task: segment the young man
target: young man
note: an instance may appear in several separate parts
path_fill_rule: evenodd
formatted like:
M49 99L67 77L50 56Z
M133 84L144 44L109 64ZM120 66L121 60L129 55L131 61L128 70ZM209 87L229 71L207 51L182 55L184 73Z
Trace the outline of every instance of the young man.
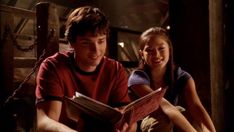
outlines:
M66 30L65 34L70 44L72 50L62 53L58 53L44 60L40 67L37 77L36 97L37 117L38 131L62 131L66 132L73 131L85 131L89 132L96 131L113 131L111 125L107 125L103 126L103 123L93 118L86 115L81 115L76 123L69 119L66 114L66 106L64 103L64 96L71 97L77 92L78 92L116 108L123 106L130 102L128 95L127 81L128 79L126 72L120 63L104 56L106 51L109 26L109 22L105 16L98 8L87 6L75 9L68 18L66 25ZM116 131L122 131L129 130L128 125L125 124L122 129Z

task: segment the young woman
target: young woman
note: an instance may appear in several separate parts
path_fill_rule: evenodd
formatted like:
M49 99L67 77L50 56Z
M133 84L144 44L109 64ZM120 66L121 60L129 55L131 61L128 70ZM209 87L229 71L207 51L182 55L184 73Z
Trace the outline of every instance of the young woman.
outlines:
M173 50L171 42L167 33L163 28L157 27L152 27L142 33L139 40L140 48L140 52L141 62L138 69L132 72L129 78L128 86L132 92L138 96L143 96L154 90L155 90L161 87L163 88L167 88L165 95L165 99L162 100L161 107L146 118L142 121L141 128L144 132L146 128L149 132L149 130L157 131L164 126L163 130L166 131L166 128L170 129L166 124L170 123L169 121L173 122L174 125L181 129L185 131L194 131L194 129L186 119L173 105L177 105L179 99L185 102L184 108L186 113L191 117L192 121L196 123L202 131L208 130L214 132L215 129L210 117L203 106L197 94L194 81L190 74L180 68L175 66L173 62Z

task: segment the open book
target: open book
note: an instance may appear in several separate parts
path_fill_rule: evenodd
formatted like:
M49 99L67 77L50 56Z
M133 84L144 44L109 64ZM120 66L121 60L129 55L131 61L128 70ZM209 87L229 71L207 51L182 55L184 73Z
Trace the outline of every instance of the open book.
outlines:
M78 119L79 115L79 111L83 112L91 116L104 121L108 121L112 124L113 124L115 128L118 128L122 126L125 122L129 124L130 125L137 121L141 120L142 119L152 112L156 110L159 106L162 98L163 97L166 90L167 89L165 89L160 88L130 103L124 107L121 111L107 105L103 103L86 96L82 94L78 93L72 98L65 97L65 105L66 103L68 109L67 110L68 117L74 120Z

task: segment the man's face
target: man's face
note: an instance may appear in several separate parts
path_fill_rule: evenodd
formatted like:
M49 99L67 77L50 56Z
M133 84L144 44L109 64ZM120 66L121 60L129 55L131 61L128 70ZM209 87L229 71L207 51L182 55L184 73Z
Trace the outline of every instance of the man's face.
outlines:
M99 64L104 55L106 51L107 43L106 36L105 34L101 34L93 35L92 33L88 32L83 36L78 36L77 35L76 42L72 44L73 49L74 47L75 53L75 57L76 63L80 69L84 70L82 71L90 72L94 71Z

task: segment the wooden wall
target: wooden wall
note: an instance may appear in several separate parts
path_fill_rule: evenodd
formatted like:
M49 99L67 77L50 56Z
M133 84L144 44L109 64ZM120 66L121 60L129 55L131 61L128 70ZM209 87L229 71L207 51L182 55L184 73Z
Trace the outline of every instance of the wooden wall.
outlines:
M233 111L234 105L230 100L234 100L234 73L233 69L234 65L234 24L234 12L233 1L229 0L180 0L178 1L170 0L170 16L171 36L173 40L175 61L192 75L196 81L197 91L203 104L211 116L217 131L217 132L221 132L225 131L230 132L234 130L231 121L234 117Z

